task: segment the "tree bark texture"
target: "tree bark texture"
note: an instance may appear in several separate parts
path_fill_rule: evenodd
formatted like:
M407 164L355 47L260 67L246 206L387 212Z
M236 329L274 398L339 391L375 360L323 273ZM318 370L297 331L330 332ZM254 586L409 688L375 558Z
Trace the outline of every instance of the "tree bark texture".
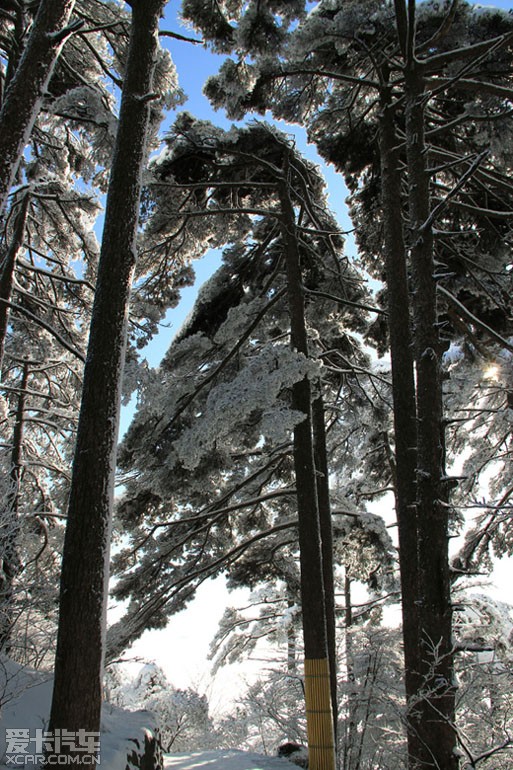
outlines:
M417 456L416 388L414 374L414 360L410 310L411 302L408 274L407 253L403 229L404 213L401 193L402 181L398 148L400 143L395 131L394 106L390 89L385 87L381 94L380 148L385 250L385 263L388 305L388 326L390 342L395 450L395 497L398 528L405 672L405 685L408 711L414 714L421 686L420 671L419 620L419 581L416 478ZM407 731L409 756L415 756L419 753L417 728L408 712Z
M406 71L406 142L409 201L410 248L412 277L412 300L414 324L414 348L417 384L417 511L419 567L419 629L421 693L415 712L419 715L416 727L419 738L417 767L431 767L455 770L460 765L455 751L457 743L455 727L455 694L453 682L452 615L448 545L448 516L447 491L444 487L443 417L442 412L441 346L438 329L433 237L430 222L430 181L427 165L428 158L424 138L425 117L424 112L425 97L424 86L413 61Z
M293 445L297 498L301 579L301 597L305 659L305 697L309 754L309 765L312 770L335 770L335 753L327 638L325 592L313 441L312 408L312 395L310 380L306 377L292 387L292 408L305 414L305 419L295 427ZM304 301L297 236L295 230L295 217L287 186L288 164L285 158L285 179L279 184L286 266L288 298L291 329L291 344L293 349L308 356L308 346L304 310Z
M9 315L9 303L11 299L17 256L22 246L30 198L29 194L25 194L19 202L12 208L10 215L14 217L13 232L9 243L0 266L0 307L0 375L2 370Z
M322 564L325 601L327 643L330 672L331 694L335 743L337 739L338 707L337 684L337 662L335 593L333 546L333 535L329 486L329 467L328 462L324 405L322 392L313 399L312 411L314 450L314 456L321 542Z
M407 245L404 230L405 214L401 198L402 178L391 90L385 85L381 95L380 145L388 305L388 317L392 371L396 472L395 486L401 579L409 767L458 768L454 724L454 693L452 689L451 613L447 529L447 510L443 500L442 396L432 233L427 224L430 211L429 179L424 141L424 101L423 84L416 76L414 56L407 56L406 78L407 104L406 114L407 168L404 179L407 183L409 235ZM408 264L411 272L411 287L409 283Z
M63 44L71 29L67 26L76 0L42 0L39 7L27 44L5 93L0 114L0 217L4 214L9 193L14 183L20 160L28 143L33 126L39 112L41 101L52 74L55 63Z
M131 2L132 18L128 59L123 88L118 130L109 187L96 290L93 308L73 469L61 575L60 612L50 729L86 730L95 732L99 730L110 534L116 449L120 402L120 387L125 354L129 297L136 255L136 244L142 172L146 159L146 142L149 120L149 106L158 45L158 26L165 0L135 1Z

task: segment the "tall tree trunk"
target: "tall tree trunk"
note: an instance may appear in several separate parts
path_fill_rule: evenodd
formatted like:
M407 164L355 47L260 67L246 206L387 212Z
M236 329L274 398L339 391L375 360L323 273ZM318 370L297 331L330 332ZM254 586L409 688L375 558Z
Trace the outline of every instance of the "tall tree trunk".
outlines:
M338 707L337 682L336 615L333 546L333 535L329 487L329 471L326 440L325 413L322 392L314 398L312 405L313 434L314 444L314 457L316 472L316 480L320 527L323 577L325 600L328 655L330 670L331 696L334 728L335 744L337 739Z
M413 348L410 311L410 292L408 282L407 253L403 230L404 213L401 195L402 182L398 148L400 144L396 135L394 108L391 89L385 86L381 94L380 148L383 216L384 220L385 262L388 305L388 324L391 358L395 453L395 498L398 529L405 672L405 686L407 702L407 735L409 757L419 755L419 736L415 716L421 682L420 677L419 612L419 577L416 491L417 443L416 404Z
M389 325L392 370L396 471L395 486L401 580L406 693L408 706L407 725L409 764L411 768L431 767L452 770L458 767L455 749L454 716L454 694L452 690L451 609L449 589L447 514L443 496L440 354L437 325L432 232L424 226L429 216L429 186L423 137L424 130L423 90L413 71L406 77L409 94L407 113L407 184L411 250L412 292L408 286L407 249L403 230L404 214L400 195L401 183L391 90L385 86L381 95L380 141ZM411 331L410 306L414 325Z
M6 336L7 332L9 313L9 303L11 299L17 255L23 243L23 240L30 198L29 194L25 194L16 206L13 206L11 214L15 217L12 236L0 266L0 376L2 370Z
M4 214L8 195L13 185L20 161L39 111L42 98L51 77L55 63L64 42L72 30L68 23L76 0L41 0L39 8L25 49L5 93L0 115L0 217Z
M313 444L312 409L312 397L310 380L306 377L292 387L292 404L294 409L304 414L305 419L294 428L294 460L297 497L301 579L301 598L305 655L305 697L309 754L309 767L313 770L335 770L335 753L327 638L324 582L322 563L321 540ZM294 210L289 196L286 180L280 183L280 198L282 217L282 230L284 239L291 334L292 348L308 357L308 347L304 311L304 300ZM284 179L288 176L288 160L286 156L284 167Z
M430 222L430 181L427 166L428 159L424 137L425 118L424 114L425 94L423 82L417 71L417 63L413 59L406 71L406 144L408 172L410 247L413 291L414 343L417 383L418 452L417 457L417 503L419 570L419 614L420 672L422 679L422 697L417 705L419 742L418 766L454 770L460 766L455 751L457 745L455 727L455 693L453 683L452 616L448 546L448 511L444 464L442 408L441 345L439 338L432 228Z
M120 400L120 388L125 355L128 305L135 260L142 171L146 160L146 143L149 121L149 108L158 42L158 26L165 0L131 0L132 16L129 50L121 103L119 123L108 194L96 290L93 308L73 469L61 576L60 611L50 729L98 731L100 723L101 694L112 503ZM90 764L91 758L86 756L82 762Z
M5 502L5 511L1 527L2 535L0 545L1 556L0 597L0 650L7 655L10 650L14 618L14 582L20 568L20 562L18 553L19 533L19 504L22 467L22 450L24 426L24 420L29 372L29 363L24 361L13 430L13 437L11 453L11 468L9 476L9 487Z

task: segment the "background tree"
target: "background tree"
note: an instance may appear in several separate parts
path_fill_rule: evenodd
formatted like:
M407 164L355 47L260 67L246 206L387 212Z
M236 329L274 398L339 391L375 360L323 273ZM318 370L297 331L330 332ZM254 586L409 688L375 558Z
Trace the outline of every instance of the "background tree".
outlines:
M162 180L155 187L158 195L167 182L170 190L178 190L184 202L175 199L175 209L185 222L181 225L175 223L177 215L165 201L157 212L154 226L162 242L166 242L164 226L180 234L186 232L188 218L199 216L198 203L204 203L204 217L235 215L252 215L258 218L253 225L252 237L257 245L246 246L248 256L242 262L242 243L232 250L239 261L238 271L233 273L233 289L223 287L218 289L217 301L211 301L211 318L206 317L207 307L201 315L201 304L207 305L207 298L202 296L198 304L200 309L191 320L186 331L190 338L204 318L208 336L218 329L220 312L225 312L223 302L249 300L250 294L240 293L240 278L245 275L248 282L251 278L250 267L252 263L258 281L263 281L260 299L251 301L256 309L261 308L255 317L255 323L248 326L240 342L234 337L231 343L233 352L238 351L241 345L256 329L256 323L266 314L267 325L276 311L273 306L283 293L282 284L286 276L285 286L294 286L294 293L290 295L288 315L296 316L296 333L305 335L299 298L302 289L298 281L299 271L312 272L307 279L312 286L322 287L323 278L312 260L314 251L324 252L328 261L324 281L336 286L338 273L341 281L349 281L325 296L320 292L320 300L335 301L340 294L340 304L347 303L349 309L365 310L366 306L355 299L348 299L353 292L358 290L356 282L351 286L351 272L339 265L334 251L337 235L332 222L317 201L311 198L313 191L319 189L319 183L312 169L294 154L289 158L290 167L286 174L290 176L294 201L299 200L301 208L299 215L300 229L294 234L296 216L292 209L282 184L283 174L282 166L284 154L287 150L275 133L265 126L255 126L239 133L235 142L234 130L225 137L205 123L194 122L186 115L175 126L175 132L179 132L180 140L174 149L174 157L163 158L157 167ZM238 375L232 385L211 387L218 370L224 378L230 368L240 366L239 356L231 361L233 354L229 352L217 370L209 364L210 371L205 382L209 387L205 417L212 423L205 428L205 420L195 419L186 434L175 444L188 467L197 467L204 456L208 452L208 464L211 469L212 449L219 445L222 435L228 436L243 417L246 409L250 411L252 442L259 441L258 421L265 417L272 404L272 394L283 387L278 380L282 375L292 384L294 356L290 356L281 344L276 346L276 352L290 360L288 367L276 379L270 390L262 386L260 378L255 379L258 356L253 355L258 349L248 349L255 361L246 371ZM154 452L157 447L160 455L173 458L174 452L165 446L180 424L185 409L192 405L192 397L185 397L183 405L179 405L175 416L165 423L161 418L149 429ZM160 597L155 604L145 601L141 612L145 619L153 616L151 623L159 616L154 613L168 602L164 595L172 588L169 584L167 588L159 588ZM305 470L299 472L296 456L296 478L301 478L304 484L309 477L309 499L317 505L315 474L312 464L309 475ZM313 432L310 424L306 437L298 438L297 452L305 452L314 463ZM127 576L117 590L120 597L139 584L141 571L136 570L133 577ZM305 594L302 599L305 616L304 629L316 628L321 638L321 618L309 618ZM286 243L285 251L289 255L287 271L279 271L282 249L279 243ZM293 398L291 404L294 423L298 424L298 416L312 397L308 395L300 411ZM276 357L269 346L261 348L260 367L270 352L269 364ZM315 540L311 521L302 536L310 545ZM119 631L127 637L133 627L124 621L118 625ZM308 362L307 350L303 344L296 363L301 367L301 361ZM318 588L314 593L313 606L323 614ZM234 401L235 385L244 392L244 398ZM161 537L169 559L169 535ZM241 306L241 321L248 317L248 308L244 309L245 301ZM203 579L210 570L206 565L198 574ZM304 491L298 490L298 499L305 502ZM296 261L300 254L305 266L301 268ZM308 240L314 239L310 248L312 255L307 254ZM211 346L211 341L204 339L203 350ZM219 329L214 340L224 341ZM286 410L281 408L280 417L288 419ZM196 417L203 417L202 412L197 413L198 403L195 399ZM227 409L233 414L233 420L227 420ZM258 246L257 237L264 238L262 246ZM175 405L181 393L175 390ZM150 544L146 538L143 542L145 550ZM136 445L141 436L136 433L134 437ZM195 207L189 214L185 205ZM309 569L303 566L304 575L309 575ZM162 216L162 210L166 215L165 226ZM271 329L273 338L279 332ZM279 314L283 314L283 307L278 307ZM125 509L128 513L132 505L128 504ZM113 642L116 650L120 640ZM316 538L320 548L320 533ZM181 339L175 352L180 351ZM265 296L268 300L267 309L264 303ZM286 330L291 323L287 317ZM215 286L224 274L220 273ZM301 368L296 375L302 378ZM263 428L265 436L270 428ZM202 174L206 176L206 181L202 182ZM196 393L204 386L199 384ZM144 495L139 496L144 505ZM288 336L288 330L280 333ZM157 508L160 502L154 498ZM172 184L171 173L176 181ZM185 387L190 391L190 382ZM310 659L316 657L310 652ZM179 354L178 361L184 360ZM252 292L258 287L253 285Z
M215 748L217 740L215 727L209 713L207 698L191 688L183 689L176 688L168 681L164 672L155 664L145 664L133 679L129 679L125 672L119 672L117 666L107 677L109 692L109 701L123 708L134 710L142 709L152 711L157 716L163 749L168 753L192 751Z
M20 160L41 105L43 93L50 80L57 57L65 40L74 30L74 25L67 25L75 4L74 0L58 0L54 2L44 0L39 5L27 45L22 53L16 52L16 66L3 97L0 115L0 133L2 137L0 151L2 161L0 177L0 210L4 213L8 195L13 184Z
M99 251L94 229L101 212L100 197L105 192L117 123L114 89L119 87L126 62L130 15L119 5L79 0L74 9L74 34L67 39L54 66L23 153L1 233L0 303L0 346L3 363L3 388L8 406L15 409L17 397L25 398L26 414L21 451L22 482L20 493L19 528L4 527L4 547L20 556L12 607L4 607L13 636L11 653L40 666L52 653L51 624L55 622L54 599L58 581L57 561L62 542L76 420ZM147 256L139 265L130 317L131 371L126 380L126 392L133 388L138 376L134 348L145 343L157 328L158 321L168 304L176 301L176 290L169 290L169 283L154 274L154 265ZM2 14L2 75L5 83L10 82L28 38L38 4L14 4ZM180 97L171 58L160 50L156 63L155 84L168 105ZM27 395L19 388L19 374L23 357L32 362ZM12 420L3 423L6 452L4 465L7 478L11 473L8 448L12 443ZM156 277L157 285L147 289L149 272Z

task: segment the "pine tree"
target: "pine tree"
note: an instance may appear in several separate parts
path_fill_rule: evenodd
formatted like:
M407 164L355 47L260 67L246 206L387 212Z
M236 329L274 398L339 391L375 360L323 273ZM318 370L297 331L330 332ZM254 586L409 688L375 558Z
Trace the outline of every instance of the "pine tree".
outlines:
M439 315L433 234L435 219L442 221L453 205L482 217L494 217L488 203L483 210L471 203L474 186L484 185L503 209L496 193L505 181L493 162L484 170L485 154L466 155L471 137L463 106L459 116L453 113L445 136L442 121L454 104L445 100L446 93L495 95L496 120L504 122L509 63L510 32L506 16L495 15L499 35L486 18L473 19L466 6L453 5L441 14L426 4L417 15L414 3L390 5L370 2L364 5L321 3L287 40L285 20L280 26L264 4L239 11L238 24L231 32L218 23L214 28L207 13L190 2L185 10L208 35L240 56L224 63L220 76L211 80L206 89L216 105L226 104L232 115L240 117L249 109L272 108L276 116L305 121L324 156L346 171L349 185L355 190L354 203L375 217L359 238L372 249L382 238L375 224L382 224L385 234L386 272L394 395L397 485L407 690L411 709L409 736L412 767L419 763L456 767L452 673L451 612L448 548L448 486L444 464L441 364L443 345L439 338ZM428 165L424 134L441 141L430 157L444 157L444 162L434 169ZM381 197L374 177L363 178L366 184L356 192L358 180L381 159ZM280 57L271 57L262 42L275 36ZM379 128L381 140L377 156L370 138ZM498 67L492 64L491 52L499 53ZM414 384L413 358L420 378ZM254 60L250 63L243 58L249 50ZM447 185L445 174L457 177ZM397 195L403 185L404 197ZM413 292L407 282L411 275Z
M15 70L4 94L0 114L0 157L2 157L0 175L0 211L4 214L8 195L13 185L20 161L40 108L44 91L49 83L59 53L65 40L77 27L73 24L68 24L76 0L43 0L39 6L27 45L16 64Z
M115 455L120 403L120 391L126 343L128 302L134 268L142 169L145 164L151 101L156 97L152 90L158 43L158 22L164 6L163 0L154 0L150 3L133 0L130 45L124 81L117 138L110 178L101 251L89 339L89 343L75 453L62 566L59 625L50 729L99 731L104 648L105 600L107 586Z
M304 635L308 638L307 660L328 662L320 651L328 648L321 597L325 591L325 575L331 577L329 591L333 592L332 563L322 572L321 539L314 454L321 455L319 417L314 447L310 385L304 378L310 356L305 335L303 284L311 288L312 302L347 305L348 313L367 310L351 271L337 263L335 248L337 241L336 227L321 207L319 181L313 169L295 154L274 130L258 125L226 135L205 123L183 116L174 129L180 141L173 145L173 154L158 161L156 194L162 197L153 226L168 253L178 232L181 241L202 214L206 221L219 217L227 229L236 215L236 227L250 243L237 242L226 252L231 267L220 271L200 295L195 311L163 364L177 378L165 410L170 417L157 416L151 395L128 436L121 459L127 470L144 461L146 479L153 475L152 493L139 474L120 510L125 518L140 522L145 514L156 520L163 505L162 484L169 488L170 479L156 481L152 467L174 467L172 486L181 497L186 491L189 508L202 482L211 486L219 470L225 487L227 474L247 468L256 442L269 435L271 407L283 425L274 425L274 442L292 428L295 436L294 459L299 518L311 511L314 519L300 523L300 559L311 557L317 569L317 588L312 592L314 569L304 561L302 598ZM193 554L183 529L160 523L138 538L148 557L121 580L115 592L121 599L136 595L153 571L156 560L161 564L152 601L136 599L126 618L112 630L112 652L118 652L130 637L148 624L163 623L163 614L180 606L178 597L190 597L195 583L224 566L226 557L211 558L218 548L215 536L227 496L214 504L209 503L197 517L188 515L195 543ZM167 579L162 564L186 546L189 561L173 571L175 585ZM248 420L247 449L238 457L231 448L237 428ZM292 386L291 415L274 401L286 382ZM178 367L191 367L191 355L199 355L198 384L180 374ZM262 503L267 499L257 469L245 476L257 484ZM291 356L278 338L287 336L291 328L296 352ZM185 491L179 463L196 471ZM127 566L139 546L124 553L117 564ZM283 306L277 302L288 291L288 310L283 319ZM325 254L326 268L316 265L316 253ZM247 549L244 543L229 550L229 557ZM224 359L216 349L228 343ZM321 324L326 323L327 349L330 324L320 316ZM227 339L230 321L236 335ZM162 533L154 542L151 535L162 527ZM221 382L235 369L232 382ZM271 380L262 380L269 365ZM296 377L305 384L296 392ZM257 326L264 319L269 333ZM278 469L281 452L272 462ZM272 348L265 338L277 339ZM227 540L224 527L219 542ZM238 372L245 358L250 363ZM331 528L329 510L324 517ZM222 457L228 448L232 459ZM248 214L257 217L252 226ZM285 250L286 266L280 266ZM273 457L270 446L264 456ZM281 368L274 375L275 361ZM307 421L297 418L308 413ZM204 538L208 531L208 551ZM330 540L324 532L324 545Z

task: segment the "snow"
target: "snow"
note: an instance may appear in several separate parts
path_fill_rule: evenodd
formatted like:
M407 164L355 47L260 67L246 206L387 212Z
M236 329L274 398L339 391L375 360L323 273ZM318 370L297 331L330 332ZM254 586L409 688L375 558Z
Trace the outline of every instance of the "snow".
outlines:
M164 767L176 770L220 770L292 770L293 765L289 760L282 758L265 756L253 753L229 749L227 750L215 750L193 753L187 753L171 755L165 755Z
M0 700L2 705L0 724L0 768L8 767L5 755L6 747L6 728L26 729L30 731L31 742L28 746L29 752L35 749L34 737L36 730L46 729L50 710L53 681L50 673L37 671L4 658L0 659ZM155 718L149 711L127 711L105 703L102 712L102 729L100 741L100 766L105 770L125 770L127 763L127 755L134 747L134 738L144 743L145 731L155 729Z
M3 657L0 661L0 703L1 707L0 730L0 770L13 763L5 757L7 728L29 729L31 740L28 750L33 751L35 731L47 729L52 689L52 677L50 673L38 671L17 664ZM100 761L98 766L105 770L124 770L127 766L127 755L134 747L134 739L143 744L145 734L156 727L154 715L148 711L128 711L109 704L104 704L102 712L102 728L100 742ZM164 767L176 770L272 770L291 770L292 763L283 758L266 756L234 749L222 749L197 752L192 752L164 755Z

